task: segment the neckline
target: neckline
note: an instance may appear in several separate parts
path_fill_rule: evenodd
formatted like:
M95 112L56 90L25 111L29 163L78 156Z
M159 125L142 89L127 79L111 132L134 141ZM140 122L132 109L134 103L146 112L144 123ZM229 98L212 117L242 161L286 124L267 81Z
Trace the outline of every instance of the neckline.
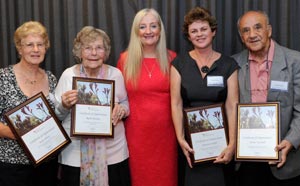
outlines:
M10 64L9 68L8 68L12 75L16 90L23 96L27 98L27 99L30 98L30 97L25 94L20 87L16 78L16 75L12 64L11 66ZM45 96L48 100L50 93L51 95L51 88L49 76L48 72L45 69L45 73L47 77L49 86L49 93L46 95Z
M200 74L203 79L208 75L210 71L216 68L219 62L224 56L223 54L220 54L220 58L219 56L216 60L214 60L210 68L209 69L208 73L204 74L206 76L202 76L202 75L199 68L197 64L197 61L193 58L192 57L188 52L187 55L191 60L192 60L194 64L197 68Z

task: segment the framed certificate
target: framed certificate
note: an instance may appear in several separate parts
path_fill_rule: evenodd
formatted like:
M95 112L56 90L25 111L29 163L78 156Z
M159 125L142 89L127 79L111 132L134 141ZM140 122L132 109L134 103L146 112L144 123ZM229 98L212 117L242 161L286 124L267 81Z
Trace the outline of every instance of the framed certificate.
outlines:
M235 157L236 161L266 161L264 162L273 161L279 161L279 153L274 150L276 146L280 141L280 123L279 114L280 106L279 102L270 102L266 103L261 103L239 104L237 106L238 123L237 132L237 140L236 155Z
M73 77L73 89L78 90L78 102L74 106L72 110L71 127L71 136L78 136L109 137L113 137L112 111L114 104L114 88L115 84L114 80L95 79L89 78L77 77Z
M18 106L4 114L4 116L10 128L14 134L27 155L32 162L34 166L38 166L42 162L48 158L55 154L64 147L71 142L71 141L67 134L60 123L42 92L39 93Z
M185 125L187 140L189 144L194 151L194 154L191 154L191 159L193 164L195 164L206 161L214 160L226 147L228 143L227 128L227 121L225 113L223 104L215 104L207 106L194 108L184 109L185 120Z

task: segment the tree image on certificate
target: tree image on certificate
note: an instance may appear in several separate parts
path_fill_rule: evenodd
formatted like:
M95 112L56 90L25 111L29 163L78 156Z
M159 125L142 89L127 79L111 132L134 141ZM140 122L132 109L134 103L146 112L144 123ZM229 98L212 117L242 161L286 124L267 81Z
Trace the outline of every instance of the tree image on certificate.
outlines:
M87 82L79 81L77 82L78 96L78 104L83 104L98 105L107 106L111 105L111 99L110 101L111 93L111 85L109 84L104 84L93 82Z
M190 133L194 133L206 131L211 130L224 128L223 120L220 108L212 108L208 109L205 109L197 111L189 112L188 115L188 122L190 130Z
M240 109L240 128L243 129L253 129L274 128L275 126L274 121L276 120L275 109L277 108L271 107L245 107Z
M19 110L10 115L9 118L13 124L18 134L21 136L25 134L29 131L36 127L50 118L51 118L51 116L47 107L44 103L41 98L38 99L25 106Z

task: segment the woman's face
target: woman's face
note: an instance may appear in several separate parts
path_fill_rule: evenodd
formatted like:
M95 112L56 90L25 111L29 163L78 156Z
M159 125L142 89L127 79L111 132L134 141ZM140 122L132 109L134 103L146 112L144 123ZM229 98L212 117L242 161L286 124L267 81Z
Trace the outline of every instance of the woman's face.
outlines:
M144 47L147 46L156 46L157 42L158 43L160 36L160 27L158 21L155 16L150 13L147 13L142 19L139 25L139 35L141 42Z
M189 39L191 41L195 48L203 49L206 48L211 45L216 32L214 31L213 33L208 22L206 21L204 21L198 20L189 25L188 29Z
M25 61L26 62L33 65L38 65L43 62L44 58L45 58L46 50L44 40L42 37L36 34L29 34L29 35L21 40L21 46L18 51L21 57L21 61Z
M82 46L81 53L82 62L83 66L87 69L96 69L101 67L105 60L106 52L103 42L103 40L101 37L97 37L94 41L87 43Z

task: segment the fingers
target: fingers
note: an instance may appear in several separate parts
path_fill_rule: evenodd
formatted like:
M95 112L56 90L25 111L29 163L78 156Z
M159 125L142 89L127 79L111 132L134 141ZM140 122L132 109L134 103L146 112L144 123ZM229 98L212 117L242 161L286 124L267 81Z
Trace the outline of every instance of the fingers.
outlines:
M193 166L192 167L192 162L190 156L191 152L193 155L194 151L185 140L181 140L183 141L179 142L182 149L183 153L185 156L187 160L189 167L192 168Z
M234 149L229 147L230 146L227 146L216 159L214 162L215 163L222 163L226 164L230 163L231 159L232 160L234 153Z
M118 122L119 121L126 117L126 111L124 107L119 104L115 104L115 106L113 110L113 123L115 126Z
M282 166L285 164L287 156L290 151L293 147L293 146L290 142L286 140L282 140L280 144L276 146L275 151L280 151L280 162L276 162L276 163L274 162L269 162L269 164L274 164L278 163L277 164L277 168L283 167Z
M62 95L61 99L62 97L62 103L65 108L70 109L75 103L76 105L76 103L78 99L78 91L76 90L71 90L66 92Z

